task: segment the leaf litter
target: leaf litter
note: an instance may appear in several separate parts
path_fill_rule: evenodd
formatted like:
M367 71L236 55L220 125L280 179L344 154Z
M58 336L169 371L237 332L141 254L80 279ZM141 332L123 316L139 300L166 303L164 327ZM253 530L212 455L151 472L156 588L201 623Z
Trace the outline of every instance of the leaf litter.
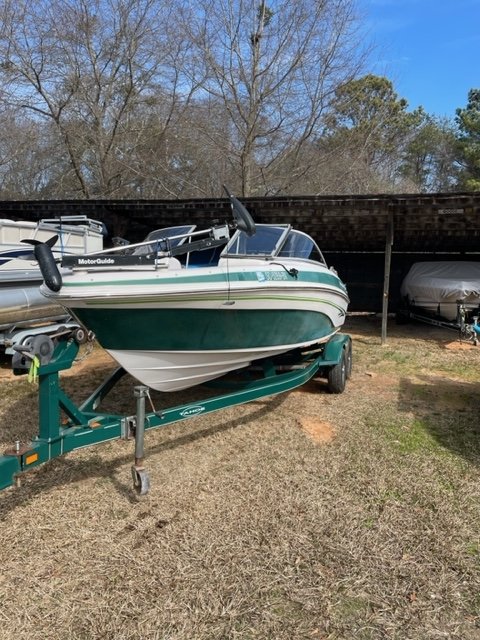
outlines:
M303 639L426 639L477 640L480 636L480 434L478 430L480 349L447 349L453 334L416 325L389 328L387 344L380 346L380 318L350 316L345 329L353 336L354 370L344 395L329 395L322 380L314 380L298 390L149 432L145 444L152 487L149 495L139 499L131 489L132 442L118 441L74 452L28 473L19 488L0 493L0 588L2 639L100 639L124 640ZM1 375L0 411L2 448L16 438L34 437L37 422L35 392L24 379ZM65 390L78 399L93 389L114 364L97 348L64 378ZM116 411L134 412L133 381L126 378L108 401ZM185 392L172 398L153 397L158 407L186 400Z

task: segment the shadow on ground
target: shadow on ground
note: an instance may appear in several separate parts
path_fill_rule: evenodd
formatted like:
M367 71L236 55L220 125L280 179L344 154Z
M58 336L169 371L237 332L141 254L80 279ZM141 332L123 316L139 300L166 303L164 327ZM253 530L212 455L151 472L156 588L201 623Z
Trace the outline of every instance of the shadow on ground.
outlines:
M476 383L453 380L436 375L425 375L412 378L401 378L400 385L398 403L400 411L411 412L429 434L443 447L475 464L480 464L480 383Z
M455 340L459 337L458 331L441 327L431 325L417 321L413 321L402 324L397 324L394 317L389 315L387 319L386 332L386 345L391 337L392 339L403 338L418 338L424 340L442 344ZM344 328L345 333L352 333L356 334L356 339L364 340L371 343L372 339L378 339L378 343L381 344L382 332L382 319L380 314L352 314L347 316Z
M114 477L115 471L124 465L134 462L134 439L122 442L127 452L117 451L115 457L107 461L91 447L91 458L75 458L75 450L66 457L61 456L43 464L23 476L22 484L15 492L15 499L6 501L1 510L5 513L28 502L35 496L56 487L76 482L86 478L108 478L119 493L125 495L130 502L135 502L137 498L131 483L125 484ZM147 457L164 451L178 448L199 440L252 423L278 408L284 399L279 395L254 402L255 410L232 421L228 418L211 426L204 426L208 421L201 422L194 420L182 421L182 426L172 423L166 426L178 427L178 437L169 433L168 439L155 445L150 445L147 431L145 443L145 453ZM39 412L35 389L10 405L2 414L2 442L12 443L19 438L25 443L31 441L38 433ZM61 386L66 395L79 406L113 369L107 365L95 369L93 374L89 369L61 379ZM128 415L135 415L135 401L133 389L138 382L127 374L114 388L99 408L100 412ZM152 392L151 396L152 406L146 406L146 413L180 405L196 403L208 397L220 395L221 391L204 387L198 387L186 391L167 394ZM24 411L27 404L29 408L28 414Z

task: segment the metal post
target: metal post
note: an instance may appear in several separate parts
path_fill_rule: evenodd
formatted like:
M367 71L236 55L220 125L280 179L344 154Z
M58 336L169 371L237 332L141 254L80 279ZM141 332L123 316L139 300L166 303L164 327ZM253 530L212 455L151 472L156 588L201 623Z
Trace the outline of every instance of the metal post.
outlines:
M383 346L386 342L388 310L390 274L391 266L391 260L393 240L393 212L389 211L387 227L385 253L384 276L383 298L382 313L382 330L381 343Z
M136 417L135 440L135 467L142 467L144 458L144 445L145 423L145 398L148 394L148 387L141 385L134 387L134 395L137 399L136 406Z
M139 495L145 495L149 492L150 486L150 480L147 472L143 465L144 459L144 445L145 423L145 398L148 394L148 387L140 385L134 387L134 394L137 399L136 426L135 427L135 463L131 469L134 488Z

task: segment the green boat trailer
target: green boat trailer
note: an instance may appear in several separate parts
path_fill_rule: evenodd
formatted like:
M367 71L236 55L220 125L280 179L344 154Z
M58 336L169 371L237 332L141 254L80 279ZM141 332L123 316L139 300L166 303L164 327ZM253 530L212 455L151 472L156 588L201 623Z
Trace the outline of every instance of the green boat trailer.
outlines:
M315 376L327 377L327 389L333 393L342 393L351 374L352 357L351 340L347 334L335 334L328 342L306 352L289 353L287 357L261 360L255 363L255 369L263 372L263 377L234 383L233 388L224 394L196 402L149 413L145 413L145 398L149 397L149 388L142 385L135 386L136 414L129 416L98 412L101 402L126 373L124 369L118 368L78 407L60 387L60 372L71 368L79 350L79 342L72 336L59 340L48 362L38 367L39 432L32 442L25 444L17 441L0 456L0 490L13 486L18 486L23 473L53 459L75 450L115 439L135 439L135 459L132 469L133 487L140 496L148 493L150 485L149 477L144 464L144 435L146 430L161 427L207 413L257 400L264 397L289 391L304 384ZM62 410L68 420L62 419Z

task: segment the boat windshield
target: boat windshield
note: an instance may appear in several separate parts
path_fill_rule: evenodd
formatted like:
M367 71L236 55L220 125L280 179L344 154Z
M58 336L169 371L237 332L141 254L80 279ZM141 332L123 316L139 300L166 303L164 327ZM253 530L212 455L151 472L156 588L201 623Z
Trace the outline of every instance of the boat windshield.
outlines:
M276 226L256 224L256 233L252 236L248 236L244 231L237 231L225 250L224 255L235 256L275 256L289 230L289 225Z
M304 233L296 230L291 230L288 235L286 240L277 255L280 257L292 257L319 262L326 265L325 260L320 250L311 237Z
M146 244L135 248L133 252L134 255L147 255L153 252L164 251L168 251L170 248L178 246L188 241L188 234L192 233L196 227L195 225L184 225L155 230L147 235L144 242L148 242L152 241L152 244Z
M316 261L325 264L324 258L320 250L311 237L304 233L293 229L288 225L275 226L258 224L256 228L256 234L250 237L243 232L239 231L235 234L223 254L230 256L244 256L293 258Z

